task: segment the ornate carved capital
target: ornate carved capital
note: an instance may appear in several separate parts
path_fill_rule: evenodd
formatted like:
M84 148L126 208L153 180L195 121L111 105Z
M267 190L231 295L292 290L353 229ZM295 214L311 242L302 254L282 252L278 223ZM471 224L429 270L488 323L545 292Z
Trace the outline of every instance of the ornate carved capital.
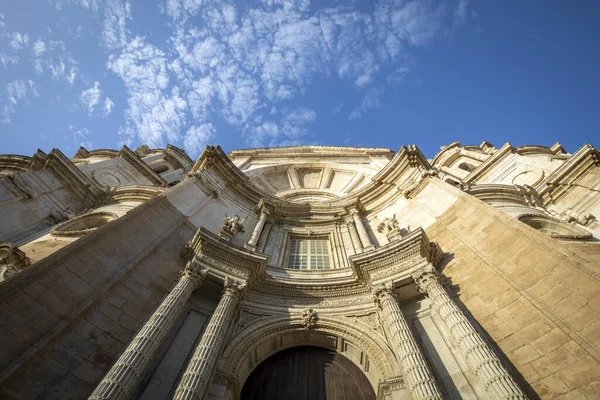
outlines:
M235 297L240 299L243 294L246 285L243 283L235 281L229 278L225 278L223 286L224 288L223 292L223 296L228 296Z
M198 286L205 278L208 272L205 268L201 267L200 264L194 261L189 261L186 265L183 271L180 271L179 276L180 274L180 279L188 279L194 282Z
M375 304L380 308L383 301L390 299L395 300L395 295L393 292L393 282L390 281L382 284L372 289L372 293L374 300Z
M428 287L432 284L436 283L440 284L440 278L438 273L432 265L428 264L427 266L420 268L411 274L418 288L421 293L426 293Z

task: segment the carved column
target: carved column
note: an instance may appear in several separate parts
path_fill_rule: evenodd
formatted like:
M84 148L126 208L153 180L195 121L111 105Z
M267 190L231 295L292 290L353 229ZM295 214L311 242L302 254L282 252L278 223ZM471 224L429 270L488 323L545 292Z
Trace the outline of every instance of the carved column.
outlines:
M349 221L348 220L347 226L351 239L351 240L355 247L357 251L357 253L362 253L364 250L356 229L355 224L353 220Z
M441 319L447 330L454 338L465 359L474 371L491 399L528 399L493 351L489 347L459 307L448 294L440 282L437 272L431 265L418 271L412 275L420 290L426 294L432 302L432 306Z
M370 241L370 239L361 219L359 214L359 210L357 208L353 208L349 211L352 217L361 242L363 248L365 252L374 248Z
M221 351L226 338L226 334L235 314L244 286L242 284L226 279L224 285L224 290L223 295L199 343L196 348L192 358L189 363L174 396L174 399L202 399L208 387L219 355Z
M195 289L201 285L206 275L207 271L194 262L188 262L185 268L180 274L180 280L142 328L91 395L89 399L121 399L130 397L147 372L149 365L158 352L159 348L184 309L189 298Z
M260 217L255 227L251 237L247 243L245 247L252 250L255 250L267 219L269 214L269 212L267 208L263 206L261 209Z
M392 292L392 286L391 282L375 289L373 293L376 303L380 308L389 333L391 336L392 345L395 351L401 366L405 380L414 399L442 399L442 396L435 382L435 378L429 369L418 345L414 338L406 320Z

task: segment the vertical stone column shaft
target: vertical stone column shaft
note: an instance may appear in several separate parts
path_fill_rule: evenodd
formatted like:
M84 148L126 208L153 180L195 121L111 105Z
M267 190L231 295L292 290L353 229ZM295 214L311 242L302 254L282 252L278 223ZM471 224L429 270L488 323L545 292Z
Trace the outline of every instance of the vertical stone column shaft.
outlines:
M267 209L263 207L261 210L261 213L258 221L254 229L251 237L248 242L248 245L255 248L257 244L264 227L265 224L269 213Z
M462 311L449 295L439 281L437 274L434 268L430 266L412 274L418 286L431 299L433 308L439 316L447 330L454 339L462 352L463 356L474 371L488 394L494 399L528 399L512 377L504 367L499 359L493 351L486 343Z
M226 334L235 314L241 295L243 285L237 283L226 279L224 286L224 292L222 297L189 363L180 382L173 399L181 400L202 399L209 385L219 355L221 351L226 338Z
M347 223L347 227L350 235L351 240L356 248L357 252L358 253L362 253L364 250L356 229L354 221L352 220Z
M405 380L414 399L442 399L442 396L435 382L435 378L428 367L419 347L412 334L405 318L392 292L392 283L374 289L375 300L381 309L388 331L391 336L392 345L395 351L401 366Z
M375 247L371 244L369 236L364 226L361 218L357 209L351 211L352 217L361 242L362 242L362 246L365 250L369 250Z
M167 296L135 337L91 395L89 399L123 399L131 396L147 372L149 366L174 324L181 315L191 294L203 281L207 271L190 261L180 275L180 280Z

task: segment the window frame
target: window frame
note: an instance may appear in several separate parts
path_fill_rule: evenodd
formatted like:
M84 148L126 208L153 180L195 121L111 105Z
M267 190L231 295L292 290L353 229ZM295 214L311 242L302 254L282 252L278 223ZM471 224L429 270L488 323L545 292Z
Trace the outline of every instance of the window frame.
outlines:
M285 256L282 268L295 271L328 271L334 269L334 260L331 243L331 238L329 234L309 236L301 235L295 235L295 234L288 237L285 253ZM308 249L306 254L307 260L306 268L304 269L299 266L298 268L290 267L290 258L295 254L292 254L292 247L295 240L304 240L308 241ZM317 256L327 256L328 265L325 269L325 263L323 264L323 268L313 268L313 261L310 259ZM321 241L325 242L324 247L327 253L318 253L312 254L312 246L311 241ZM303 256L303 253L299 254Z

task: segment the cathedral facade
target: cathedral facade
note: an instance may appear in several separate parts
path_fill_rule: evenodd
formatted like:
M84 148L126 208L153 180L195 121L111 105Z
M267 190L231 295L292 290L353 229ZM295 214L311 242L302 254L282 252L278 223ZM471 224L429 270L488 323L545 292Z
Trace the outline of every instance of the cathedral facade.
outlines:
M600 222L600 153L588 144L570 155L561 146L463 145L455 141L428 161L416 146L401 146L396 153L388 149L316 146L237 150L227 155L218 147L208 146L195 162L174 145L163 149L80 150L70 159L56 148L47 154L40 150L32 156L0 155L0 397L11 399L511 399L600 399Z

